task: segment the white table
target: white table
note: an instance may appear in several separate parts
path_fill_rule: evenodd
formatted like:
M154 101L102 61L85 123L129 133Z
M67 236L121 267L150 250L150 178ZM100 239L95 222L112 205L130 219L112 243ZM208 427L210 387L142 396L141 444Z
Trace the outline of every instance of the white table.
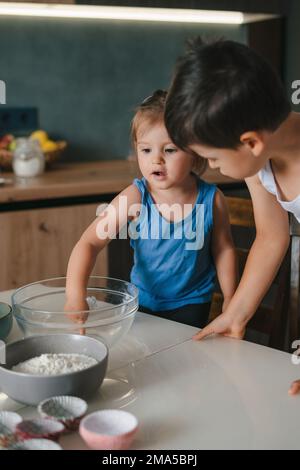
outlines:
M135 414L140 421L140 431L133 446L137 449L300 449L300 396L290 397L287 392L289 384L300 376L300 367L292 364L291 355L244 341L218 337L212 337L200 342L191 341L191 337L197 330L191 327L139 313L130 332L119 345L111 350L107 376L97 395L89 403L89 412L105 408L123 408ZM0 409L16 411L25 418L37 416L37 409L17 403L0 393ZM74 433L61 438L61 443L64 449L87 449L78 434ZM10 292L0 293L0 301L10 301ZM15 325L9 341L20 336Z

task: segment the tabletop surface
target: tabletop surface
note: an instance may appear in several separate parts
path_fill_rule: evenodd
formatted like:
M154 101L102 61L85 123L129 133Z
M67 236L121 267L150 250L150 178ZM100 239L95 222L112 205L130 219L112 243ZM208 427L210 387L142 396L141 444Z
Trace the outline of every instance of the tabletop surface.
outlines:
M120 192L132 183L133 179L138 175L138 169L136 163L132 161L122 160L109 160L93 162L61 164L51 170L46 172L39 176L32 178L18 178L14 177L13 173L0 173L9 182L0 188L0 203L6 203L40 200L44 200L56 198L74 197L109 194L115 194ZM241 182L222 175L219 171L208 168L203 175L202 178L209 182L213 183L226 185L231 184L238 184Z
M298 433L300 420L300 396L290 397L287 392L290 382L300 377L300 366L293 365L289 354L244 341L218 337L211 337L200 342L191 341L191 337L197 330L191 327L138 312L131 330L119 344L110 351L108 370L105 380L96 396L89 403L88 412L108 408L121 408L136 414L141 427L133 446L134 449L300 449L300 441ZM36 409L13 401L0 391L0 409L16 411L25 418L37 416ZM77 432L62 438L60 442L64 449L87 449ZM10 302L10 292L0 293L0 301ZM20 335L15 325L8 340L12 341Z

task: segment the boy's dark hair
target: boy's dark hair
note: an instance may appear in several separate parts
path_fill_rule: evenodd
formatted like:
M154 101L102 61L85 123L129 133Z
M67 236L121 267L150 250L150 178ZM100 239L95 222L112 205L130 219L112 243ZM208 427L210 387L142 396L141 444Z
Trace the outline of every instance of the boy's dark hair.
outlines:
M178 62L166 103L165 116L166 127L171 138L177 146L184 149L188 146L198 142L211 147L236 149L241 144L240 137L244 132L262 130L275 131L286 118L291 110L290 105L281 82L279 78L268 62L253 50L246 46L229 40L219 40L213 43L204 43L199 36L190 43L190 47L186 54Z

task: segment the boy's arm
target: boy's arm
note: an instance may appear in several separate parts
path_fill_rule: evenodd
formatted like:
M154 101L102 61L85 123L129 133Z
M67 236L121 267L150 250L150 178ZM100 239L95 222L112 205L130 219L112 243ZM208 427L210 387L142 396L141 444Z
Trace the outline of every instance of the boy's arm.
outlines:
M273 195L267 192L260 182L257 175L246 180L252 198L256 228L256 237L249 253L243 275L236 291L232 299L225 312L218 317L194 337L194 339L201 339L211 334L216 333L238 338L242 338L245 331L246 325L253 315L272 282L280 266L289 245L289 229L288 214L283 209Z
M214 218L212 238L212 253L215 264L219 283L224 299L222 311L225 310L234 294L238 281L236 253L232 238L228 210L225 198L221 191L217 190L214 200L214 209L213 214Z
M95 264L98 253L115 237L126 223L130 217L134 217L136 214L130 213L130 209L135 205L139 205L141 202L140 193L135 185L131 185L119 194L106 208L85 231L80 239L75 246L72 252L68 263L66 287L66 295L67 301L65 306L65 310L88 310L86 302L86 288L90 274Z

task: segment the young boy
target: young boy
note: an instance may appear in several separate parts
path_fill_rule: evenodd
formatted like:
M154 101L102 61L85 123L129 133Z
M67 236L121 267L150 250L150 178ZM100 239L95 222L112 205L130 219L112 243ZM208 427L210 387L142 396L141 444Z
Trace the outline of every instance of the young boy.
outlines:
M245 178L253 203L256 226L256 237L249 254L243 275L235 294L224 312L193 338L200 339L214 333L237 338L243 337L247 323L254 314L277 272L289 245L289 231L288 212L292 212L300 222L300 115L292 112L282 84L270 65L255 52L244 45L224 40L205 45L198 37L191 45L190 49L179 62L173 79L166 106L165 119L168 132L173 142L180 148L192 150L207 160L212 168L219 168L222 174L240 179ZM295 381L290 390L292 394L300 390L300 381Z

